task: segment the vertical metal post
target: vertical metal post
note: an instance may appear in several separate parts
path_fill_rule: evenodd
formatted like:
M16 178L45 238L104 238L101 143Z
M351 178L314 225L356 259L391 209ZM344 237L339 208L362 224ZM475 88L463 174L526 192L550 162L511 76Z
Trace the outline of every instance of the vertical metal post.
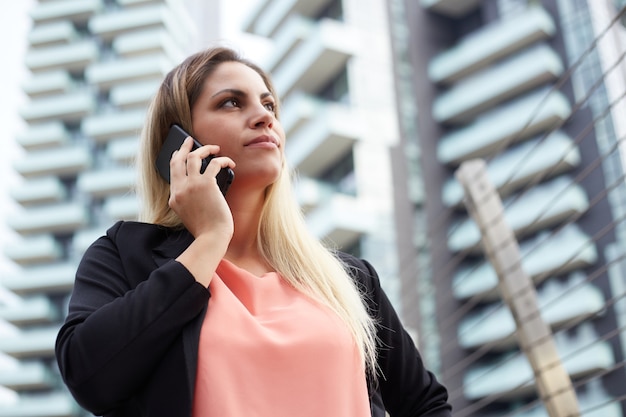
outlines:
M496 271L499 289L515 320L519 345L531 364L539 394L550 417L579 417L580 412L576 395L569 376L562 364L553 339L550 327L543 321L538 306L534 284L529 276L522 268L520 250L516 239L511 229L505 222L503 205L499 196L488 178L484 161L477 159L463 163L456 172L456 177L463 186L466 198L465 203L469 213L480 229L486 255Z

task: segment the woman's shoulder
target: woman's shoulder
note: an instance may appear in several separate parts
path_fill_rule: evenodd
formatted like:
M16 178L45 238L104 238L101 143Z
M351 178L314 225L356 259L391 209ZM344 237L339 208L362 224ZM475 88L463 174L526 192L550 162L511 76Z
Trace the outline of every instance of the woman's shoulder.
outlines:
M167 241L178 237L177 241L189 233L184 229L175 229L156 224L136 221L126 221L120 220L114 224L106 231L106 235L103 238L110 240L118 247L145 248L154 248Z
M378 291L380 288L380 284L378 275L374 267L366 260L344 252L337 252L336 254L340 261L344 264L349 275L369 292L374 291Z

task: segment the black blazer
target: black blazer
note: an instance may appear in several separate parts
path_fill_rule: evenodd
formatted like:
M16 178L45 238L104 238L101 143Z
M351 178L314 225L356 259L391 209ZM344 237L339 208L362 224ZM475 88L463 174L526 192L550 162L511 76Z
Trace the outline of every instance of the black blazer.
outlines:
M209 291L196 281L184 266L174 260L194 239L186 230L176 231L155 225L135 222L118 222L112 227L87 250L79 266L66 320L59 332L56 343L56 356L64 381L79 404L94 414L112 417L191 417L200 330L210 296ZM424 366L418 352L380 286L376 271L366 262L344 254L342 258L355 269L353 275L366 293L370 311L379 320L378 335L380 344L378 364L383 375L370 390L373 417L384 416L383 404L393 417L451 417L446 390Z

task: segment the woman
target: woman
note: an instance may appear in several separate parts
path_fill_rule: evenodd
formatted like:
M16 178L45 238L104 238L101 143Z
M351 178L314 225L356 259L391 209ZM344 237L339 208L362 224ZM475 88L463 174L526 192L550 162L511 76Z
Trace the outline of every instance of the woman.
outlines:
M194 417L293 416L326 416L349 417L384 416L384 408L393 416L450 417L446 389L425 369L419 355L380 286L377 275L368 263L344 254L332 254L310 235L291 194L290 173L284 158L285 135L278 119L280 105L270 80L262 70L227 48L215 48L192 55L167 75L151 105L143 135L139 161L144 222L118 222L86 251L77 271L68 317L59 333L56 346L57 359L65 382L79 403L94 414L109 416L190 416ZM204 146L192 152L191 137L173 155L170 162L171 186L158 175L154 162L171 125L177 122ZM230 167L236 176L225 198L214 179L219 170ZM202 158L216 154L202 174L200 168Z

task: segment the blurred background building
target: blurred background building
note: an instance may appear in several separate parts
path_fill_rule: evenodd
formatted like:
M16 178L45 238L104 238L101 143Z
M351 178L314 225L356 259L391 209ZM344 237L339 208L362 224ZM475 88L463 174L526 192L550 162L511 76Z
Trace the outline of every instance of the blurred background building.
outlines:
M515 343L513 319L498 295L496 277L480 249L480 232L464 211L462 188L452 175L463 161L484 157L490 177L504 199L507 220L520 240L524 267L536 282L544 319L553 327L557 346L577 391L583 417L624 417L626 334L625 231L626 193L623 165L625 71L622 5L606 0L251 0L243 2L188 0L40 0L32 3L24 66L29 73L21 86L28 99L18 111L25 127L3 141L15 141L24 152L12 164L19 179L8 191L17 208L4 221L17 237L2 250L12 267L0 270L0 416L53 417L85 415L62 386L53 355L54 340L65 313L76 266L86 247L118 219L134 220L139 209L132 187L136 177L132 163L147 104L167 71L189 53L221 39L271 72L283 103L282 122L288 135L287 156L298 175L297 194L312 232L331 244L374 263L385 287L419 346L427 363L448 386L456 416L548 416L536 395L531 369Z
M135 180L134 159L147 105L164 75L188 53L221 38L275 74L275 83L284 103L283 122L290 139L286 152L299 173L298 195L316 235L334 245L372 259L392 284L395 271L389 144L397 141L394 92L385 3L377 0L367 2L315 1L252 2L241 17L252 40L234 44L222 17L228 10L228 2L157 0L43 0L34 3L28 14L32 20L24 62L29 74L21 86L28 99L18 111L25 127L7 140L16 141L25 152L12 163L21 180L8 191L19 207L5 221L18 237L2 250L15 267L1 276L1 283L7 294L0 307L2 322L0 384L9 391L0 405L0 416L73 416L82 414L60 382L53 355L55 336L65 314L77 264L86 248L117 219L135 220L139 205L132 189ZM268 52L257 58L256 45L271 44Z
M448 385L457 416L547 416L535 392L532 370L515 342L513 318L498 294L496 274L481 252L479 230L464 211L462 187L453 175L462 162L481 157L487 162L488 175L504 200L506 219L519 240L523 267L536 283L542 317L552 326L559 352L578 394L582 416L624 416L624 267L624 213L626 198L622 152L624 79L623 30L615 3L606 1L564 0L404 1L389 1L395 52L402 145L394 155L394 184L404 184L396 189L396 223L402 262L401 273L404 315L417 329L424 354Z

